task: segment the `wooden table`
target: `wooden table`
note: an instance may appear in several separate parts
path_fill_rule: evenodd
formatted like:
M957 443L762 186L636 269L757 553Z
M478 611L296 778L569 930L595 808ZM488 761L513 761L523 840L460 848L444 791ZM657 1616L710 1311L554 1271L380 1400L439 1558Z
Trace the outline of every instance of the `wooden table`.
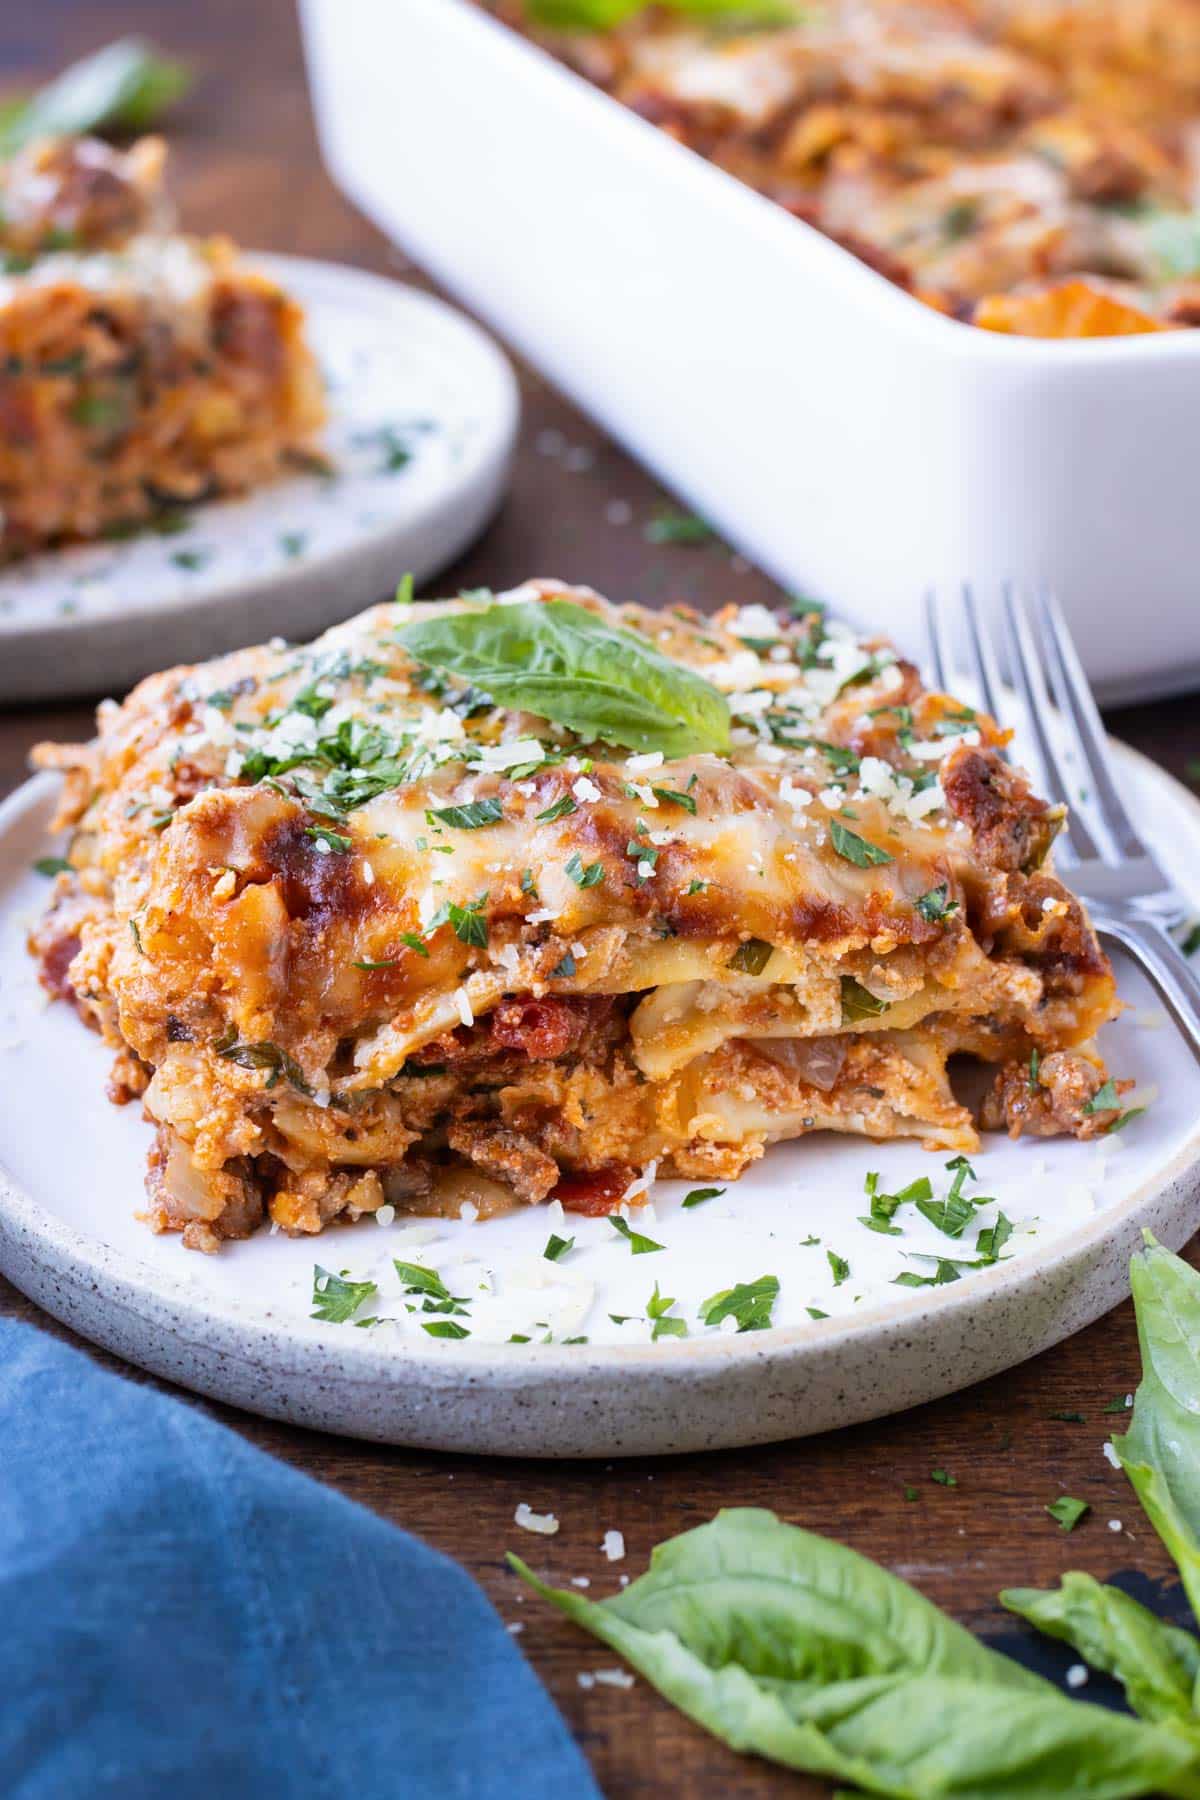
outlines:
M1165 1577L1169 1565L1123 1480L1102 1458L1103 1405L1135 1382L1138 1363L1131 1307L1127 1305L1069 1343L1002 1377L899 1418L785 1446L668 1460L562 1466L441 1456L362 1445L208 1408L257 1444L415 1532L471 1569L508 1620L525 1619L521 1645L561 1706L610 1800L668 1794L709 1797L817 1794L826 1790L724 1750L639 1683L629 1690L579 1687L577 1674L613 1661L600 1647L533 1601L521 1601L502 1556L513 1545L559 1582L584 1574L604 1593L615 1575L598 1550L607 1527L624 1531L630 1574L642 1570L652 1545L731 1504L757 1504L854 1545L897 1570L976 1629L996 1628L995 1592L1008 1583L1045 1583L1070 1566L1105 1576L1128 1566ZM142 30L197 66L197 86L170 126L175 185L186 222L195 230L228 229L250 246L335 258L429 284L339 197L321 169L311 128L298 40L289 0L208 0L204 7L161 0L42 0L0 11L0 70L6 83L40 80L61 62L130 30ZM682 599L704 605L771 598L770 586L722 548L653 548L641 528L663 497L650 478L525 367L521 369L525 421L513 492L497 522L441 586L509 585L534 572L584 580L615 596ZM1114 714L1114 729L1179 775L1200 746L1196 702L1183 700ZM64 704L0 717L0 793L21 781L28 749L40 737L89 735L90 707ZM1068 1541L1042 1508L1063 1492L1089 1500L1094 1511ZM561 1518L559 1536L534 1541L513 1526L514 1509L522 1499ZM48 1322L0 1280L0 1311ZM929 1480L933 1467L950 1469L959 1484L950 1490ZM1055 1421L1056 1411L1083 1412L1085 1425ZM916 1504L903 1503L905 1483L920 1490Z

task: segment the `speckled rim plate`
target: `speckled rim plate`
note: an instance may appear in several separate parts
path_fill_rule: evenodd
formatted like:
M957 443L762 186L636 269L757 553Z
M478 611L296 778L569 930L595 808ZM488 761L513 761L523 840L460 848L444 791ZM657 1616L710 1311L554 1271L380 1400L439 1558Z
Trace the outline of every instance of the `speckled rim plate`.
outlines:
M1186 1243L1200 1218L1200 1073L1172 1026L1145 1034L1168 1086L1140 1125L1130 1171L1111 1177L1096 1211L1040 1248L954 1285L917 1292L894 1289L848 1316L751 1333L634 1344L554 1345L403 1340L382 1348L371 1333L320 1325L278 1302L254 1306L205 1288L207 1259L186 1257L175 1241L145 1237L142 1255L116 1249L72 1223L49 1175L21 1181L5 1172L14 1145L29 1148L29 1113L9 1107L0 1127L0 1270L48 1311L99 1344L187 1387L260 1413L339 1433L443 1450L556 1457L682 1452L773 1441L861 1421L932 1399L1003 1370L1085 1326L1126 1295L1128 1257L1147 1227L1172 1248ZM1145 758L1119 745L1120 769L1147 830L1191 898L1200 895L1200 803ZM42 776L0 806L0 914L38 848L54 786ZM359 1232L385 1236L366 1224L315 1242L316 1258L333 1267L354 1259ZM879 1163L889 1148L853 1146L861 1169ZM1126 964L1120 979L1143 1007L1147 996ZM272 1256L272 1239L261 1234L246 1248L259 1259ZM12 975L9 948L0 952L0 997ZM50 1103L56 1120L70 1097L59 1086ZM817 1138L782 1154L818 1156ZM1097 1154L1073 1143L1064 1152L1077 1158ZM96 1080L103 1075L104 1055L97 1045Z
M389 595L405 571L422 583L459 554L490 519L505 491L520 412L515 378L505 356L475 324L442 302L391 280L352 268L291 257L256 256L251 260L281 282L306 308L311 342L328 381L329 419L324 438L334 477L297 471L247 495L183 509L181 530L165 535L149 530L123 541L73 546L0 567L0 702L124 690L150 671L282 635L299 641Z

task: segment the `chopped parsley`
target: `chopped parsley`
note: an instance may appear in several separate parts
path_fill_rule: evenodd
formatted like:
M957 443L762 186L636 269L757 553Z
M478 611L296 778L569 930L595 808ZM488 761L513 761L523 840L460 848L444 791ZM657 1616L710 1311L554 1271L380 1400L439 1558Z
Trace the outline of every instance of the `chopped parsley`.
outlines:
M662 509L644 526L644 535L647 541L656 545L702 546L715 541L716 534L706 522L697 516L670 509Z
M554 1262L558 1261L574 1247L575 1237L565 1238L552 1234L549 1239L543 1252L544 1259Z
M957 1478L952 1474L941 1468L936 1468L931 1471L931 1479L938 1484L950 1488L957 1487L958 1483Z
M662 1336L673 1336L684 1337L688 1335L687 1323L682 1317L670 1316L670 1310L676 1303L675 1298L662 1296L657 1281L653 1293L647 1303L647 1318L653 1322L652 1341L656 1341Z
M273 1089L281 1078L286 1078L291 1085L303 1094L310 1095L312 1091L299 1065L287 1051L270 1041L245 1042L238 1039L235 1029L231 1024L226 1033L214 1043L213 1049L219 1057L245 1069L267 1071L268 1077L264 1087L268 1090Z
M488 896L486 892L465 907L448 901L438 909L430 920L425 934L428 939L444 924L449 923L460 941L471 947L484 948L488 942L488 929L486 920L482 915Z
M1106 1128L1106 1135L1112 1135L1119 1131L1132 1120L1146 1111L1145 1106L1120 1111L1120 1099L1114 1082L1111 1076L1082 1107L1082 1111L1086 1116L1115 1109L1117 1115Z
M835 852L844 859L861 868L891 863L895 859L889 852L863 838L843 824L836 816L830 820L831 841Z
M1066 1533L1072 1531L1091 1509L1088 1502L1065 1495L1060 1497L1054 1502L1046 1506L1045 1510Z
M682 1205L685 1209L694 1207L704 1203L714 1198L722 1196L726 1190L720 1187L694 1188L683 1198Z
M771 1326L773 1308L779 1292L779 1281L775 1275L765 1275L749 1283L739 1284L715 1294L700 1304L699 1316L704 1324L711 1326L718 1325L725 1317L736 1319L738 1332L766 1329Z
M423 1330L432 1337L448 1339L465 1339L471 1335L469 1330L452 1319L437 1319L429 1321L421 1321Z
M575 852L565 865L565 872L574 883L582 889L587 889L602 883L604 879L604 868L602 863L598 861L584 866L579 852Z
M577 966L575 958L572 952L568 950L557 965L549 971L549 979L565 979L573 977L577 971Z
M841 1015L843 1024L857 1022L867 1018L879 1016L888 1009L890 1003L880 999L863 986L853 976L842 976L841 981Z
M342 1323L349 1321L362 1303L377 1292L376 1284L371 1281L355 1282L316 1265L314 1269L312 1300L314 1309L310 1317L323 1322Z
M570 794L564 794L544 810L534 815L537 822L550 822L574 813L577 809L576 802Z
M629 1242L631 1253L637 1255L663 1251L665 1246L643 1235L632 1230L627 1221L615 1214L610 1214L607 1219L610 1225Z
M62 872L70 872L72 866L67 859L59 856L48 856L37 859L32 865L34 871L46 877L53 877Z
M498 822L503 816L503 806L497 798L485 798L457 806L429 809L429 815L452 829L467 830L476 830Z
M949 890L948 883L943 883L919 897L915 904L916 912L929 923L943 922L950 914L958 909L958 902L949 898Z
M365 972L370 972L389 968L395 966L397 959L392 958L378 960L366 959L355 961L351 965L356 969ZM427 956L428 952L422 944L422 950Z
M325 846L328 851L343 854L348 853L352 848L352 839L323 825L305 827L305 835Z
M679 806L693 816L697 811L697 804L695 798L689 793L664 788L654 787L651 792L661 801Z
M850 1278L851 1270L849 1262L832 1250L827 1250L826 1254L829 1265L833 1275L835 1288L840 1286Z
M731 958L727 966L740 972L757 976L763 972L773 953L773 946L762 939L751 937L740 945Z

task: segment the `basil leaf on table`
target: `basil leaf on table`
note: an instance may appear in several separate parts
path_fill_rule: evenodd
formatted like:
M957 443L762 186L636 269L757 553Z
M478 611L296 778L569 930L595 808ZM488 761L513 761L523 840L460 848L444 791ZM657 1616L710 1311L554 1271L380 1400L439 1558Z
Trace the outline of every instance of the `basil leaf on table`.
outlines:
M850 1549L783 1523L765 1509L735 1509L656 1548L647 1573L604 1602L542 1584L514 1555L508 1561L541 1595L620 1653L670 1700L736 1750L756 1752L791 1768L833 1778L897 1800L1062 1800L1073 1794L1099 1800L1154 1794L1200 1797L1200 1762L1193 1747L1169 1731L1067 1698L1049 1683L977 1641L904 1582Z
M1200 1746L1200 1721L1193 1712L1193 1695L1200 1670L1200 1641L1192 1633L1162 1621L1130 1596L1079 1571L1063 1575L1060 1589L1044 1591L1025 1588L1005 1590L999 1595L1001 1604L1049 1636L1070 1643L1087 1663L1122 1682L1130 1707L1144 1719L1187 1726Z
M1128 1433L1113 1439L1114 1449L1146 1513L1177 1566L1193 1611L1200 1617L1200 1275L1146 1233L1146 1248L1131 1258L1131 1278L1142 1364L1142 1380L1137 1390Z
M635 633L609 626L572 601L552 600L443 613L400 628L396 639L416 661L467 680L501 706L525 711L568 728L587 741L598 739L641 751L660 751L669 758L704 751L728 751L731 716L724 696L698 674L668 659Z
M0 116L0 154L11 155L26 143L43 136L77 136L109 129L137 132L153 124L190 86L190 75L181 63L159 56L145 40L128 36L75 63L34 95L6 106Z

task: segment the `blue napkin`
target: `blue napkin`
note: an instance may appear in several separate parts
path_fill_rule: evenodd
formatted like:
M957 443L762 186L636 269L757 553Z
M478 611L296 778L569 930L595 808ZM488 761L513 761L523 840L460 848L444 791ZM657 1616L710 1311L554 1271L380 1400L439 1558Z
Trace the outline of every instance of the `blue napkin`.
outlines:
M8 1800L388 1800L515 1800L599 1800L599 1792L556 1711L484 1595L459 1567L372 1514L252 1448L199 1411L100 1370L89 1358L28 1327L0 1319L0 1793Z

